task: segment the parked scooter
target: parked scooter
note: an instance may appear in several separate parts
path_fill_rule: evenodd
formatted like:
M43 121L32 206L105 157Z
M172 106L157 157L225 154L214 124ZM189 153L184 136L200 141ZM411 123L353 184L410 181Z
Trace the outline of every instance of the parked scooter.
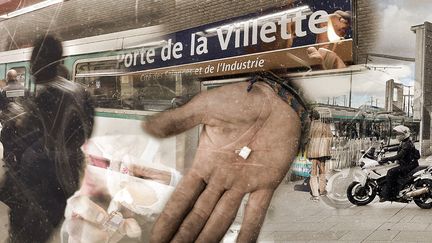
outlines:
M384 154L384 148L381 146L380 150L376 152L374 147L370 147L365 153L363 150L363 154L357 163L361 170L364 174L364 178L355 181L350 184L347 190L347 196L350 202L358 206L366 205L373 201L377 194L381 197L383 188L386 183L386 175L388 170L397 166L399 166L395 163L387 163L382 165L378 162ZM428 209L432 208L432 166L419 166L410 172L407 176L398 178L396 186L398 193L394 202L408 203L414 201L421 209Z

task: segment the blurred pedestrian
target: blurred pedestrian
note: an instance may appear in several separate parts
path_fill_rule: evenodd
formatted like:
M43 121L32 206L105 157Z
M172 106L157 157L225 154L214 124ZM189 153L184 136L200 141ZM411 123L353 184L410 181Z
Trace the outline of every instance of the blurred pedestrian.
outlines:
M18 74L16 70L12 69L11 69L7 72L6 77L6 87L3 88L3 91L12 90L25 90L24 86L18 81Z
M22 97L26 96L25 88L17 79L18 75L17 71L13 69L11 69L7 72L6 77L6 85L2 90L0 96L1 94L0 105L0 109L3 110L7 107L8 103L16 101Z
M10 207L10 241L22 243L29 242L46 242L54 230L62 221L67 199L78 189L84 166L84 157L80 147L91 134L93 126L94 110L89 94L82 87L77 84L58 76L58 68L63 52L61 41L50 34L36 40L31 57L31 71L36 84L36 90L34 96L27 99L23 103L24 115L15 122L13 137L2 130L1 139L2 143L9 141L16 141L3 147L6 151L13 146L19 149L16 153L16 160L14 164L7 164L7 173L6 184L2 189L0 199Z
M310 180L310 184L312 196L311 200L319 200L319 195L326 195L326 161L330 159L331 157L330 151L331 149L332 133L330 128L330 124L325 121L324 119L320 119L320 115L315 109L311 114L310 137L307 149L307 155L308 159L312 162L312 166Z
M0 110L2 113L0 116L0 121L2 124L2 126L5 126L5 122L11 118L6 114L9 112L3 112L7 109L21 109L17 104L10 104L13 103L21 102L23 97L28 96L24 86L18 81L18 74L16 70L10 69L6 75L6 86L1 90L0 95ZM11 160L14 161L15 159L16 149L13 145L8 149L3 151L3 158L6 163L12 164ZM8 133L14 133L14 129L5 129L3 132L4 136L9 138L13 136L13 134L5 134ZM9 146L5 143L12 144L14 141L4 141L3 146ZM18 111L15 111L14 114L18 114Z

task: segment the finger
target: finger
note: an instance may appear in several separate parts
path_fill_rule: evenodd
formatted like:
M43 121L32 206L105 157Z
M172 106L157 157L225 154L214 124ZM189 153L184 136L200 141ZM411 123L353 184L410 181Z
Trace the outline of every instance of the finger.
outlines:
M211 186L207 186L203 193L199 197L192 210L188 215L181 225L172 242L194 242L197 237L206 223L211 213L225 190L221 186L220 188Z
M69 235L69 238L72 238L72 242L105 242L109 237L109 236L106 231L104 231L100 228L96 226L81 219L77 219L73 218L65 221L66 225L66 228Z
M236 242L256 242L259 235L260 230L264 221L266 214L268 208L273 195L274 190L268 189L256 191L250 194L248 202L246 206L245 213L238 238Z
M165 207L152 229L151 233L150 242L160 243L169 242L177 231L181 223L192 208L195 202L205 187L205 184L201 176L199 176L195 171L190 171L180 182Z
M127 218L129 219L125 219L120 229L120 231L124 232L129 238L137 238L141 237L142 232L140 227L138 223L135 219L131 218Z
M241 192L232 189L225 192L222 197L217 204L210 217L197 239L196 242L201 242L205 243L210 242L220 242L223 237L230 226L234 220L239 207L243 198L245 194Z
M134 176L146 179L151 179L161 181L166 184L169 184L171 180L171 172L152 168L135 165L132 165L128 166L129 171L134 175Z
M99 224L103 223L108 220L109 217L105 210L93 202L87 197L82 195L80 196L73 197L67 200L67 207L65 218L71 218L73 214L77 214L85 220L95 224Z
M151 135L159 138L172 136L188 130L193 127L203 122L203 120L206 114L208 92L205 92L198 94L189 102L185 105L181 107L160 113L143 122L142 127L145 131Z

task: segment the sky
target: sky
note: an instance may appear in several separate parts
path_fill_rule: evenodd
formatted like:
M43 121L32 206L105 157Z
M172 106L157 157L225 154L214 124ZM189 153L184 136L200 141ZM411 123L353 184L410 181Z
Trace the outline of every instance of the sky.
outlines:
M376 46L376 50L380 50L383 53L399 56L414 57L415 55L415 34L410 30L411 26L422 24L426 21L432 21L432 1L428 0L376 0L378 10L382 15L380 24L383 27L378 36L378 42Z
M333 97L336 104L348 106L348 99L350 91L350 82L352 79L352 107L360 107L361 105L368 104L370 105L371 97L373 98L373 105L375 105L378 98L378 106L383 107L384 103L383 95L385 92L385 82L390 79L390 76L379 71L364 68L360 71L356 71L352 73L321 75L312 77L308 76L294 79L299 83L306 93L306 98L317 101L321 103L326 103L329 101L333 105Z
M376 43L374 48L374 52L384 54L396 56L408 57L415 58L415 43L416 37L415 33L411 31L411 27L417 25L422 24L426 21L432 22L432 0L381 0L376 3L377 10L382 15L377 19L380 19L380 29ZM392 60L388 60L381 58L372 58L371 64L390 66L397 66L394 68L390 68L384 71L388 74L393 76L405 85L412 85L414 78L414 71L415 67L414 63Z
M377 10L382 15L377 19L380 19L380 29L377 40L375 44L374 52L389 55L414 58L416 50L416 34L410 30L412 26L423 24L426 21L432 22L432 0L381 0L376 3ZM408 86L413 86L415 77L415 63L379 58L374 57L371 61L372 65L381 66L387 66L388 68L379 70L383 73L384 81L386 76L395 80ZM374 84L370 87L375 90L383 87L383 84ZM407 94L409 88L405 87L404 93ZM410 88L411 95L413 92L413 88ZM383 101L380 105L384 105Z
M415 58L415 43L416 37L415 33L410 30L412 26L421 24L427 21L432 22L432 0L374 0L377 8L379 29L377 39L372 50L373 53L386 54L388 55ZM392 79L405 85L410 86L414 85L414 74L415 66L413 62L400 61L375 57L370 57L368 63L369 69L353 75L352 98L352 107L358 107L364 104L370 104L371 98L374 100L373 105L375 105L378 98L378 106L384 107L385 103L385 84L387 80ZM343 105L345 97L349 95L349 75L335 77L306 80L304 85L310 90L311 96L313 96L321 102L326 102L328 97L335 97L336 101L338 105ZM319 85L319 90L316 90L317 82L325 82L327 86ZM408 94L408 87L403 91ZM410 88L411 95L414 88Z

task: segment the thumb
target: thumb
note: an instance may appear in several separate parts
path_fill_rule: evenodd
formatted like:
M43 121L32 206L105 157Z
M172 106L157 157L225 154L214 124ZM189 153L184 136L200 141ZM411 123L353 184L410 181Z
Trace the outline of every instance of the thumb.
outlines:
M142 233L141 228L136 220L132 218L127 218L129 219L125 219L124 223L121 227L121 229L124 233L126 235L130 238L140 238Z
M110 236L107 242L110 243L116 243L120 241L125 235L129 237L130 238L140 238L141 236L141 229L139 225L136 220L132 218L127 218L129 219L125 219L117 231L113 232Z

